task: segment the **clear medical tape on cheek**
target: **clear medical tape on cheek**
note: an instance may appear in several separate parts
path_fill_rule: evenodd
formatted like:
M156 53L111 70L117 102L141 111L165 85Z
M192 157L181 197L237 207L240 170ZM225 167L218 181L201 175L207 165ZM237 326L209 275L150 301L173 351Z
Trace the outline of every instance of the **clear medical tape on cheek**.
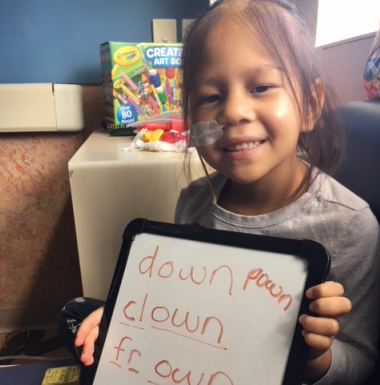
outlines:
M197 123L192 125L190 129L190 136L188 144L188 147L196 147L197 152L206 176L211 195L212 200L216 205L217 201L212 185L211 179L204 161L198 149L200 147L206 146L211 144L215 142L221 138L223 134L222 126L220 126L214 119L213 121L209 121Z
M188 147L201 147L209 145L215 142L221 138L223 134L222 126L220 126L214 119L213 121L209 121L196 123L191 126L190 133L190 137Z

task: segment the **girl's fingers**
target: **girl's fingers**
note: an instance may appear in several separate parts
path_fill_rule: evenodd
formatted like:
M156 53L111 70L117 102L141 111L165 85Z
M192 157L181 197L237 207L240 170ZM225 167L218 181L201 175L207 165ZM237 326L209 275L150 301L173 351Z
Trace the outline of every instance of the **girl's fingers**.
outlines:
M303 335L306 343L310 348L318 350L321 353L325 352L330 349L334 339L334 337L330 337L321 335L319 334L309 333L305 331L303 331Z
M104 308L102 307L93 312L86 318L84 319L79 328L77 332L75 342L75 346L79 347L79 346L83 345L86 337L91 331L92 329L97 328L100 323Z
M87 345L88 346L84 346L82 352L80 359L82 363L86 366L92 365L94 361L93 355L94 351L93 345L92 347Z
M324 297L339 297L343 296L344 292L344 290L343 286L339 283L331 281L328 281L324 283L313 287L312 287L306 291L306 294L307 298L312 299L316 299Z
M322 284L313 287L307 290L306 293L307 298L311 299L312 301L310 305L310 311L321 316L338 318L347 314L350 312L352 307L349 298L343 297L344 291L343 287L340 283L329 281Z
M325 298L320 298L312 301L309 307L310 311L320 316L337 318L343 316L347 314L351 311L352 306L351 302L348 298L344 297L329 297Z
M93 354L94 352L95 342L98 337L99 333L99 325L103 314L104 308L102 307L93 312L83 321L78 330L75 341L75 346L78 347L82 346L82 351L80 359L82 363L86 366L92 365L94 361Z
M302 315L299 320L305 331L305 332L310 333L318 334L330 337L334 337L339 331L339 324L337 320L332 318L324 318L314 317L306 315Z
M91 365L94 361L93 357L95 342L98 336L98 328L96 327L91 330L87 335L84 341L82 350L81 359L82 363L86 366Z
M76 347L82 346L84 343L86 337L91 331L94 326L93 327L92 322L89 322L87 318L82 322L77 332L75 342L74 342Z
M86 335L89 333L90 329L88 325L86 325L85 321L83 321L78 330L76 336L75 341L74 343L76 347L79 347L83 345Z
M313 287L306 291L306 295L311 301L309 308L311 312L315 313L317 317L307 315L303 315L298 319L304 329L302 331L306 344L311 348L309 352L309 359L314 360L322 356L327 357L326 354L330 354L329 360L331 361L331 355L330 349L335 337L339 331L339 323L336 319L349 313L352 306L350 300L344 297L344 289L342 285L338 283L330 281Z
M339 331L339 324L336 319L312 317L306 315L302 315L299 320L299 321L304 328L303 334L305 341L309 347L316 349L320 351L325 351L329 349L336 335Z

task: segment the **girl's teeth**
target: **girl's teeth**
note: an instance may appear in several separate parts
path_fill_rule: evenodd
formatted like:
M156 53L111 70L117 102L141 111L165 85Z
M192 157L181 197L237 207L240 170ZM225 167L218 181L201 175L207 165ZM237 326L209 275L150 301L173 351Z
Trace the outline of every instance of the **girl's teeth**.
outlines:
M230 151L239 151L248 149L252 149L260 145L261 143L262 142L258 141L253 143L252 142L246 143L238 144L234 146L231 146L227 147L227 150Z

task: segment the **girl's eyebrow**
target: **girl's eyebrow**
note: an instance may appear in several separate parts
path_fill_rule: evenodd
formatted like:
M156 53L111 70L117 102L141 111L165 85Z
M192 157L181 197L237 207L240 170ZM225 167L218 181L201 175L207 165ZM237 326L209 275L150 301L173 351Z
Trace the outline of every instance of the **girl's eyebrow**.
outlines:
M282 74L282 70L278 66L271 64L264 64L258 66L247 69L247 71L245 71L245 75L250 76L265 75L272 72L281 72Z
M253 77L255 76L267 74L273 71L280 72L282 73L282 70L278 66L270 64L262 64L264 65L255 66L247 69L243 74L244 76ZM212 74L208 77L201 77L194 81L194 86L211 85L217 83L219 79L215 76Z

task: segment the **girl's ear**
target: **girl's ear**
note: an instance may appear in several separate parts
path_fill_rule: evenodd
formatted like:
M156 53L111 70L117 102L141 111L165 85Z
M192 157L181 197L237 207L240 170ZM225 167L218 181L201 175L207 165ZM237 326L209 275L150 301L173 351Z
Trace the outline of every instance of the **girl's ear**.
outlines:
M307 132L312 131L316 123L320 117L322 112L323 107L325 98L325 88L320 78L316 79L314 84L311 85L312 105L310 105L307 112L308 114L305 126L302 130L302 132Z
M315 82L311 91L316 103L319 110L318 117L319 119L324 104L325 96L325 89L324 85L321 80L321 79L317 78Z

